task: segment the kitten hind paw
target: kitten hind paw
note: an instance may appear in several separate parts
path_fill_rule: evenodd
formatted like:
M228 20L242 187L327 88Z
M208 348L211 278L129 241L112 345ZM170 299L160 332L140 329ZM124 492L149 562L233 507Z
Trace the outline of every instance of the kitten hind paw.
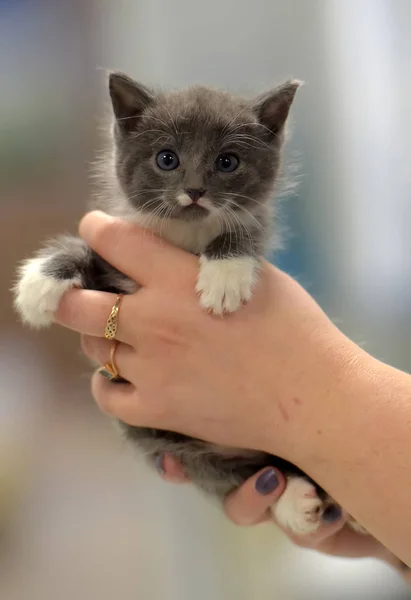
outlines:
M305 535L316 532L321 524L325 506L324 502L318 497L315 486L305 479L297 477L292 477L288 479L286 489L278 501L273 505L272 510L274 516L280 525L288 529L297 535Z

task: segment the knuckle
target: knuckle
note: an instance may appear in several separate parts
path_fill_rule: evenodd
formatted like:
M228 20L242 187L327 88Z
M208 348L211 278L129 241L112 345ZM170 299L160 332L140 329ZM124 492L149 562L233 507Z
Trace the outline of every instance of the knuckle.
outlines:
M159 295L156 298L150 297L149 302L141 303L140 312L142 318L151 337L158 342L167 346L188 346L190 335L189 327L180 316L175 314L173 307L169 306ZM144 299L144 290L139 291L140 298Z
M186 341L179 331L167 325L163 326L159 325L156 330L155 334L158 342L162 345L167 348L186 347L187 343Z
M161 313L153 314L151 319L149 316L150 323L149 324L150 331L157 344L160 348L163 347L167 351L173 348L188 348L190 345L190 337L179 322L176 322L175 317L163 313L161 317Z
M90 242L92 246L99 248L111 242L118 237L118 232L121 227L121 222L114 218L109 216L102 220L97 222L93 227L90 237Z

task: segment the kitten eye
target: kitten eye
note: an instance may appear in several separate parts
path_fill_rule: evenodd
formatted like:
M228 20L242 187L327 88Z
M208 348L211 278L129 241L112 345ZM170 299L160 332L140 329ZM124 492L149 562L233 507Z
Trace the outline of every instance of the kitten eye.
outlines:
M156 159L156 163L159 168L166 171L170 171L176 169L179 165L179 159L177 155L173 151L167 150L162 150L157 154Z
M231 154L221 154L216 161L216 166L219 171L227 173L232 172L238 167L239 163L239 159L235 155Z

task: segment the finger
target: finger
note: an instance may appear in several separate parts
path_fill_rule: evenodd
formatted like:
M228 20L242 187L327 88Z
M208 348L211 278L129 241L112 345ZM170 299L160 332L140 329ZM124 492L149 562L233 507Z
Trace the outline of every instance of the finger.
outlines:
M96 337L104 337L104 333L107 321L113 307L117 299L117 295L110 293L76 289L68 292L63 296L56 314L55 319L58 324L80 333ZM126 296L122 298L117 318L117 326L116 339L126 343L131 343L133 338L132 332L127 328L123 326L123 322L127 322L127 306L131 298Z
M190 483L189 478L185 475L183 466L177 459L166 453L158 455L156 462L156 467L158 472L163 479L168 482L182 484L186 483Z
M153 233L143 229L134 224L109 216L101 212L93 212L86 215L82 220L79 226L80 235L93 250L123 273L142 285L146 285L152 282L172 282L177 288L186 285L191 273L190 288L193 289L198 267L198 262L196 258L157 237Z
M339 530L312 546L318 551L326 554L344 557L370 557L383 558L383 549L380 543L376 540L372 536L356 532L347 525L346 525Z
M95 365L102 367L108 364L117 371L118 375L127 382L134 383L136 378L136 372L138 368L137 359L137 354L131 346L120 342L107 340L90 336L83 336L81 343L83 352L93 361ZM102 377L108 377L107 370L99 375ZM128 410L132 410L131 406Z
M132 347L126 344L86 335L81 336L81 346L83 353L97 365L103 365L110 361L113 345L116 344L115 351L115 361L118 368L125 366L136 360L136 353Z
M137 427L154 427L161 428L160 424L163 416L161 409L153 408L152 403L148 404L141 398L139 393L135 386L131 383L123 382L114 382L106 378L97 371L93 375L91 381L91 392L97 404L102 411L114 417L124 423ZM117 365L120 375L127 381L133 379L133 370L123 366L125 364L123 359L123 362ZM135 366L135 358L132 362Z
M96 371L93 375L91 381L91 392L99 408L105 413L116 418L125 423L130 423L130 415L133 414L133 409L138 408L139 400L138 394L136 389L132 384L114 383L101 375Z
M228 517L235 523L239 525L251 525L263 522L271 518L271 512L269 509L274 502L278 499L284 490L285 484L285 480L280 472L272 468L265 468L249 479L238 489L230 494L227 498L225 504L225 511Z

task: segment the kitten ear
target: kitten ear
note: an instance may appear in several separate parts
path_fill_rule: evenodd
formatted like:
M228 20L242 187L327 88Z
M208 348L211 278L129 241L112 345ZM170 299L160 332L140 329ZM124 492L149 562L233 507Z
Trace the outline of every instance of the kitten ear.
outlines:
M266 127L275 136L281 134L287 120L290 109L296 93L302 82L297 80L289 80L279 86L273 90L258 98L254 105L254 109L257 114L260 123Z
M136 120L143 112L154 100L154 96L151 91L124 74L116 72L109 75L109 91L115 117L120 128L125 131L129 131L135 128Z

